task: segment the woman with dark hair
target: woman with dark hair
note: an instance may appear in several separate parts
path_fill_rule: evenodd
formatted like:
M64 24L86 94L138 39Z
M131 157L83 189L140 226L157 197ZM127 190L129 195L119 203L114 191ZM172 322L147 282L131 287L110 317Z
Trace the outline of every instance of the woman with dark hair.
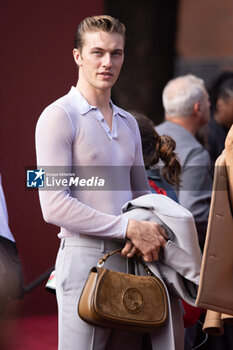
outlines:
M153 122L143 114L136 112L131 112L134 116L138 124L141 136L142 143L143 157L146 170L149 182L152 192L166 195L177 202L178 200L175 189L180 187L180 179L181 167L179 159L176 153L175 154L176 143L170 136L164 135L159 135L155 129L155 126ZM185 312L183 320L184 320L184 328L189 327L195 324L200 316L201 310L193 307L182 300L183 305ZM151 349L148 338L145 335L143 349ZM190 335L185 335L185 343L189 344L190 340Z
M139 126L142 142L143 156L149 182L152 192L157 193L161 193L166 195L178 202L178 200L173 187L179 187L180 183L180 176L181 168L179 160L175 152L174 152L176 145L175 141L170 136L164 135L161 136L157 133L153 122L143 114L136 112L132 112ZM160 173L160 167L155 167L161 159L164 163Z
M208 148L211 159L213 165L216 159L222 152L224 148L225 139L228 132L230 128L233 123L233 71L223 71L212 81L208 89L211 106L211 117L208 126L207 136L208 138Z

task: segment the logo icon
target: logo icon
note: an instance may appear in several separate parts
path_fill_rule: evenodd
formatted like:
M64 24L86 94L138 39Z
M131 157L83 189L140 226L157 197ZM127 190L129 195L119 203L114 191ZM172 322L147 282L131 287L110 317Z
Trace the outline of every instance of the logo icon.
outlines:
M45 174L44 170L40 169L41 170L27 170L27 187L32 188L37 188L44 187L44 174Z
M124 305L128 312L135 313L136 313L140 312L143 306L143 298L141 293L138 289L134 288L129 288L125 290L123 297L123 301Z

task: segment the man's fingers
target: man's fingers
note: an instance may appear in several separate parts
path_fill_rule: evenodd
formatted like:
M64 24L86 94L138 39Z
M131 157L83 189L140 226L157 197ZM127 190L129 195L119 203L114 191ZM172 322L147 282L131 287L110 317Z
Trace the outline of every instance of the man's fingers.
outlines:
M159 258L157 251L152 251L154 252L142 255L142 258L145 260L143 261L150 262L157 261Z
M163 236L159 235L157 236L159 237L157 237L159 241L161 247L165 248L166 244L167 244L167 240L165 240Z
M129 246L127 243L121 254L128 257L133 256L136 252L136 254L140 251L144 260L149 262L155 260L153 261L158 261L160 248L165 248L167 241L169 238L164 228L158 224L154 222L140 221L139 222L135 220L130 219L127 229L127 233L126 237L132 241L133 245Z
M129 258L133 257L136 254L140 254L139 250L130 242L126 242L125 246L124 247L121 252L121 255L125 256Z
M156 261L159 260L159 251L158 253L155 249L152 253L152 261Z
M158 230L157 231L157 237L161 246L161 247L165 248L166 244L167 244L167 240L170 238L163 227L157 224L156 226Z
M170 238L166 232L166 231L162 226L158 225L157 226L158 230L161 235L167 240Z
M125 246L124 247L121 252L121 255L126 256L129 254L132 249L133 245L131 242L126 242Z
M143 255L142 257L145 262L152 262L153 260L152 256L149 254L145 254L147 255Z
M133 257L137 252L138 250L134 245L131 250L127 255L128 259L129 258Z

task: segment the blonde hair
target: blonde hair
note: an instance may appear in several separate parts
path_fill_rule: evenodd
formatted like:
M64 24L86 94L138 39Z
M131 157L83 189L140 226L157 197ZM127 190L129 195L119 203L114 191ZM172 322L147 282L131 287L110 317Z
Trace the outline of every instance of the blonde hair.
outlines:
M94 16L85 18L79 25L76 32L75 39L75 48L79 49L81 51L84 44L84 34L87 32L91 32L102 31L110 33L116 33L121 34L125 42L125 25L118 20L108 15L102 15L100 16Z

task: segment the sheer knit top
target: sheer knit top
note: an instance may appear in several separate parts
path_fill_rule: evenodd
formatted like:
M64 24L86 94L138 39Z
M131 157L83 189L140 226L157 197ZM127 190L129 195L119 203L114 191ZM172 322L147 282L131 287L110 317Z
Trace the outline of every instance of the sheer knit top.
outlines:
M81 234L95 236L99 238L125 238L128 221L120 215L122 206L131 199L150 192L144 168L139 130L136 121L133 116L116 106L110 101L113 112L112 131L108 126L103 116L98 108L90 105L76 88L72 87L68 94L62 97L47 107L42 113L37 123L36 130L36 142L37 168L43 168L47 166L62 167L68 174L74 167L82 172L92 169L91 174L95 174L95 167L102 167L107 168L110 185L109 189L95 189L79 190L71 188L52 190L39 190L40 201L44 219L48 222L61 227L59 237L76 237ZM124 169L124 176L119 179L119 168ZM122 180L125 184L122 189L118 186Z

